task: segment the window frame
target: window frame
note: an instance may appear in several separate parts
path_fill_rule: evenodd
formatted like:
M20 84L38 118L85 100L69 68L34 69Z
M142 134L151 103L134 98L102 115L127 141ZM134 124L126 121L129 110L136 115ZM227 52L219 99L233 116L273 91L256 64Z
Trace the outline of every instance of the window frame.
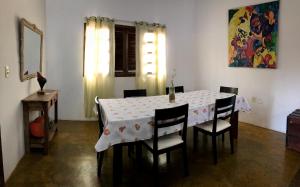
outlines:
M115 34L116 36L116 32L121 32L123 35L123 39L122 43L123 47L123 61L122 63L123 67L122 71L116 71L116 64L115 67L115 77L135 77L136 75L136 53L135 56L135 70L133 71L129 71L128 68L129 67L128 58L129 43L128 36L131 32L132 34L133 32L128 31L134 28L134 36L136 37L136 27L127 25L116 24L115 27ZM135 40L135 44L134 45L136 51L136 39ZM116 53L116 48L115 50L115 55ZM115 62L116 60L116 55L115 57ZM116 41L115 44L116 46ZM121 30L123 31L120 31Z
M123 60L123 70L125 69L125 71L119 71L117 73L116 69L114 69L115 73L115 77L135 77L136 75L136 53L135 56L135 68L134 72L128 71L128 32L127 34L126 41L125 45L123 42L123 48L124 46L126 50L123 51L125 51L123 55L124 57L125 55L125 63ZM83 44L83 67L82 76L85 77L85 52L86 34L86 23L84 23L84 27ZM137 28L134 26L126 25L116 24L115 27L115 34L116 32L116 25L117 27L128 28L132 28L136 29ZM135 41L135 51L136 49L136 39ZM135 37L136 35L136 30L135 31ZM115 44L116 46L116 41Z

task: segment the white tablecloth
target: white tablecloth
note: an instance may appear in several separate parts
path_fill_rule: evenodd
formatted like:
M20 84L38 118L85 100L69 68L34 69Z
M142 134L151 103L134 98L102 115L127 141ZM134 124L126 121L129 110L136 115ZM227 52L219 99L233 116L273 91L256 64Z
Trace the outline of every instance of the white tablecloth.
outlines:
M153 122L155 109L168 108L184 104L189 103L189 108L188 127L213 119L215 99L225 98L234 95L232 94L209 91L205 90L195 91L176 94L176 103L169 103L169 99L168 95L140 97L121 99L100 99L100 103L102 111L102 117L105 128L104 132L96 144L95 149L99 152L108 149L111 145L122 143L148 139L152 138L153 132ZM248 111L251 109L247 101L244 97L237 95L236 104L236 111ZM181 130L182 127L179 125L174 127L165 128L159 131L159 135L169 134Z

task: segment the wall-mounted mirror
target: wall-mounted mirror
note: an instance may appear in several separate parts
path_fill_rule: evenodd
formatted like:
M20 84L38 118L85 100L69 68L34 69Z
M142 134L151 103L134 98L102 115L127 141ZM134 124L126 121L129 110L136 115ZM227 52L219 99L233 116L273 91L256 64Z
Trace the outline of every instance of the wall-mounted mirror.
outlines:
M36 73L38 72L42 72L42 65L43 37L43 32L37 28L34 24L32 24L23 18L20 22L21 35L20 38L21 39L20 44L20 75L21 81L23 81L36 77Z

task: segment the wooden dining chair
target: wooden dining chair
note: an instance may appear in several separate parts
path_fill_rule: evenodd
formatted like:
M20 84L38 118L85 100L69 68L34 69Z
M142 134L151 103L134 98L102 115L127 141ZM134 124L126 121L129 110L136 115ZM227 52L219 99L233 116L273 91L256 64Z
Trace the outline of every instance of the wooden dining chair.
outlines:
M176 86L175 89L175 93L184 93L184 86ZM168 96L169 92L169 87L166 87L166 93Z
M220 86L220 92L228 93L232 93L237 95L238 93L238 88L230 87Z
M124 98L133 97L142 97L147 96L147 94L146 89L136 89L132 90L123 90ZM133 142L129 144L128 147L128 155L130 158L131 154L135 153L134 152L134 145L135 143Z
M159 155L167 152L167 162L170 163L170 152L176 149L182 149L182 154L184 166L184 175L187 176L189 172L188 172L187 149L186 142L187 128L188 110L189 104L184 105L165 109L159 109L155 110L154 125L154 135L152 139L148 140L142 141L142 143L153 155L153 166L155 178L157 180L158 173ZM168 127L174 126L182 123L182 131L181 135L175 133L158 137L158 133L159 129L162 129Z
M213 153L214 163L217 164L217 151L216 140L217 136L222 134L225 132L229 131L230 135L230 139L231 153L233 154L234 150L233 139L233 133L232 131L233 129L231 124L231 120L233 116L235 105L236 95L235 95L228 98L221 99L217 99L215 105L214 110L214 117L212 121L204 122L206 123L199 124L193 127L194 135L193 140L194 138L194 149L198 148L197 147L198 137L198 131L202 132L203 133L212 137L212 141ZM230 118L230 121L225 120L226 118Z
M230 87L220 86L220 92L227 93L237 94L236 95L238 94L238 88L232 87ZM222 134L222 142L224 142L224 138L225 140L224 135L224 134Z
M131 97L140 97L147 96L147 94L146 89L136 89L132 90L125 90L123 91L124 95L124 98Z

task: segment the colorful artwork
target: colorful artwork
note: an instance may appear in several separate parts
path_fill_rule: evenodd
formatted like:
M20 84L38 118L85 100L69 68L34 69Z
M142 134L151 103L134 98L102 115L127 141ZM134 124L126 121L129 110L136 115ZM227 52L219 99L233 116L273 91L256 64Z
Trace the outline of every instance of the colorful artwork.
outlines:
M272 2L229 10L229 45L229 67L243 67L266 68L276 68L277 60L277 49L278 27L279 5L279 1Z

